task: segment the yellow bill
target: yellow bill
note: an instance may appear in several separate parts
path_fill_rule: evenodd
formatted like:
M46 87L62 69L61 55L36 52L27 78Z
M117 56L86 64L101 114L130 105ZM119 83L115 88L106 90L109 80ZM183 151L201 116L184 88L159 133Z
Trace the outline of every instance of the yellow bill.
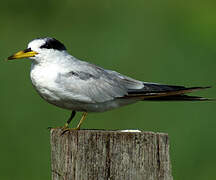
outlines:
M37 54L39 54L37 52L33 51L30 49L25 49L27 50L20 51L16 53L11 56L8 57L7 60L19 59L24 58L32 57L36 55Z

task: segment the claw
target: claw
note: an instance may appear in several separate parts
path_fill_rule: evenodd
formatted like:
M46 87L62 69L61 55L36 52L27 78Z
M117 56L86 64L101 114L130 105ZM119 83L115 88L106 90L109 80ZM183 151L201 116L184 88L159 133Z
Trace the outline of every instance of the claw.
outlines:
M71 130L68 128L62 128L61 136L65 134L67 132Z
M61 129L62 131L61 135L65 134L66 132L70 131L69 124L67 122Z
M67 132L79 130L78 128L69 128L64 126L64 127L61 128L62 131L61 136L65 134Z

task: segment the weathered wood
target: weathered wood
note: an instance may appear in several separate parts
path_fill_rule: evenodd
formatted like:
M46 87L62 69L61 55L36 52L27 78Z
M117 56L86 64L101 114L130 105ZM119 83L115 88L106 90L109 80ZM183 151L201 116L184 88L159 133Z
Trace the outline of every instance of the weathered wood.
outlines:
M114 131L92 130L83 130L67 132L61 136L62 130L58 129L51 129L51 146L52 180L172 180L170 159L169 154L169 144L168 135L163 133L143 132L128 132Z

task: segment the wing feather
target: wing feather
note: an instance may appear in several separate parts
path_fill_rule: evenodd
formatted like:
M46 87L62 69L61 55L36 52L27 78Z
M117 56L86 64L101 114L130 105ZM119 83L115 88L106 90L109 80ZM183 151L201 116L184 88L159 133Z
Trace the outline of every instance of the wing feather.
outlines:
M58 74L57 83L62 88L67 92L67 96L71 97L68 99L74 99L78 101L82 101L84 103L99 103L103 102L110 101L116 98L133 98L142 100L147 99L151 99L160 97L173 96L183 95L183 94L197 90L203 89L209 87L193 87L189 88L182 86L167 85L152 83L142 82L121 74L117 72L109 70L106 70L95 65L85 62L80 61L79 63L77 62L75 67L74 67L69 71L64 73Z
M65 91L70 93L70 96L74 96L73 99L78 99L76 100L88 103L103 102L112 100L119 97L123 97L128 94L128 89L122 81L121 78L116 75L110 74L105 70L94 65L90 64L82 64L82 68L77 67L68 72L59 74L56 81Z

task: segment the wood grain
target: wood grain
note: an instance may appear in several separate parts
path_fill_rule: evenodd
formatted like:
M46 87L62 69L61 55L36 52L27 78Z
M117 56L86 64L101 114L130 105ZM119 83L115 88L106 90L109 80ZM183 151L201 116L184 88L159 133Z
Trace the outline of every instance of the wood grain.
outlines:
M116 131L94 130L75 130L67 132L62 135L62 129L51 129L51 156L52 180L172 180L170 159L169 152L169 142L168 135L163 133L143 132L126 132Z

